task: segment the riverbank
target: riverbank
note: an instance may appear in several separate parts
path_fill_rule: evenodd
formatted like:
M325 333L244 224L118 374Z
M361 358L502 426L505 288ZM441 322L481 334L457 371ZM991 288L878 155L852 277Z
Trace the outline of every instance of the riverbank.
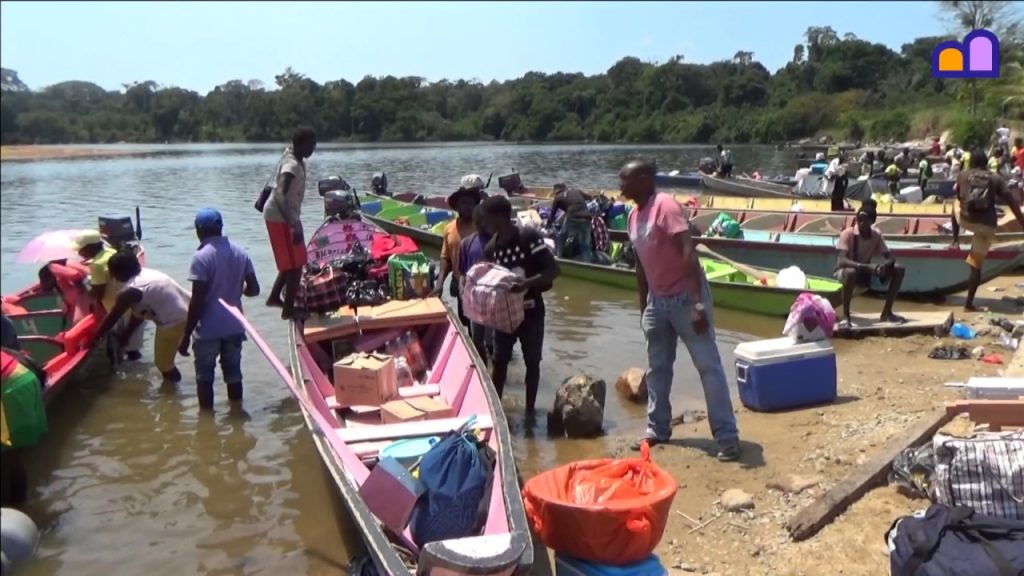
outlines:
M921 335L900 339L871 338L857 341L835 340L839 378L839 399L832 405L771 414L753 412L735 403L744 452L738 465L716 462L706 420L677 425L672 443L654 448L653 459L679 481L679 489L663 540L656 552L673 574L763 575L782 576L838 574L860 576L875 576L890 571L884 536L895 518L927 507L927 501L908 499L889 487L874 489L815 536L804 542L792 543L785 526L787 520L886 446L893 438L946 401L960 397L957 389L945 386L946 382L961 382L972 376L998 376L1010 362L1014 353L995 344L996 329L969 342ZM1024 280L1024 275L999 278L980 288L978 302L990 308L989 314L962 314L962 295L952 297L947 308L960 320L983 328L993 316L1019 320L1024 309L1011 300L1024 292L1015 286ZM1003 357L1004 365L993 365L974 360L930 360L927 353L939 343L982 347ZM724 513L719 502L723 491L738 488L752 496L754 508L741 513ZM798 494L785 494L769 487L796 474L817 484ZM678 411L701 406L675 406Z
M0 147L0 162L64 159L77 158L95 158L111 156L121 156L137 154L141 151L124 148L100 147L68 146L30 145L5 145Z

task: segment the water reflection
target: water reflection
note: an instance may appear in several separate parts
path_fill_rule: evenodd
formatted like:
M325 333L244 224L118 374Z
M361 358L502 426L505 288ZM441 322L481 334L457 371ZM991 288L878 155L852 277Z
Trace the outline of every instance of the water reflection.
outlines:
M216 414L199 416L189 357L177 360L186 378L178 387L162 388L147 342L142 363L123 366L115 376L99 365L66 390L51 410L51 431L30 457L29 470L34 487L29 512L44 530L39 559L26 574L138 574L337 573L360 545L293 400L250 342L243 351L246 396L241 410L229 408L222 384L218 383ZM148 264L184 282L196 241L191 222L197 208L216 205L225 216L225 233L250 251L263 284L269 287L274 268L262 219L251 204L282 148L278 145L147 146L151 155L4 164L0 179L0 291L8 293L33 281L37 267L15 264L12 258L28 240L46 229L95 227L96 216L129 214L140 206ZM550 407L558 384L578 370L607 380L606 437L591 441L549 440L543 415L529 422L523 412L522 362L513 361L505 402L514 439L515 455L525 477L559 462L609 453L618 438L642 431L645 409L621 400L613 391L614 380L626 367L646 365L635 293L560 278L547 297L547 327L539 406ZM613 187L617 168L628 159L657 157L662 166L694 166L710 149L693 147L472 145L322 146L309 164L310 180L339 173L362 190L375 171L387 171L393 192L447 193L464 173L501 174L516 168L528 184L548 184L558 179L586 187ZM743 337L728 328L766 335L779 329L776 321L716 310L724 362L732 364L731 348ZM687 356L681 352L672 401L677 410L703 407L698 381ZM285 325L258 301L248 301L245 312L279 354L285 354ZM767 173L787 168L781 152L737 147L740 165L757 164ZM313 227L322 213L313 191L307 195L305 223Z

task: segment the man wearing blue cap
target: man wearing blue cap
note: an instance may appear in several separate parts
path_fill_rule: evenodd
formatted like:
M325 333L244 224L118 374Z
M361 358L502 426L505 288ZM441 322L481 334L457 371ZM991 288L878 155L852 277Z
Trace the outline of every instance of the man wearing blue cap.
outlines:
M221 214L213 208L203 208L196 214L195 227L200 246L192 257L188 279L192 282L192 296L189 306L184 335L179 347L179 354L188 356L190 344L195 355L197 395L201 409L212 409L217 358L220 358L223 378L227 386L229 401L240 401L242 396L241 349L245 336L244 327L218 302L219 298L241 310L241 295L252 297L259 295L260 289L251 259L243 248L222 235L223 223ZM190 341L195 331L195 343Z

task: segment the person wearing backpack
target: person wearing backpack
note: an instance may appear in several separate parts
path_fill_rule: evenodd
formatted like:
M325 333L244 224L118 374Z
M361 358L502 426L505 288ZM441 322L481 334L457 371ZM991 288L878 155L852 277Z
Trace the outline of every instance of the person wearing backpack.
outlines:
M981 282L981 272L985 258L996 238L996 230L998 219L995 203L999 200L1006 204L1022 227L1024 227L1024 215L1014 198L1008 193L1006 181L999 175L991 172L987 169L987 158L981 149L972 152L970 156L970 169L960 175L955 185L957 196L957 207L950 216L953 232L951 247L959 248L959 232L961 227L972 232L970 253L966 259L969 270L967 294L964 311L977 311L974 301L977 289Z

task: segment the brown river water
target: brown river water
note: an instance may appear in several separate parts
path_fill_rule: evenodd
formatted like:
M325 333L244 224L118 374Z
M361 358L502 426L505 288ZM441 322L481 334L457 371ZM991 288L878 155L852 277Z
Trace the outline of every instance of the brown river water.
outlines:
M111 375L101 362L79 377L50 408L50 432L29 456L30 502L26 509L44 532L37 559L25 575L338 574L361 546L309 437L296 403L251 342L244 350L245 396L241 409L229 410L223 387L218 388L215 414L199 414L189 357L177 359L186 379L177 387L165 387L151 365L151 326L142 361ZM190 256L197 246L192 222L196 209L213 205L225 215L225 234L249 250L266 291L275 274L262 217L251 208L254 197L276 162L282 146L192 145L145 147L153 153L140 156L4 163L0 176L0 288L5 295L31 284L37 267L13 263L13 256L35 235L46 230L95 227L97 215L130 215L140 206L148 265L185 282ZM539 406L550 406L559 382L580 370L609 382L605 438L581 441L548 439L543 417L528 425L523 418L522 364L514 359L505 400L519 465L524 477L565 462L607 454L644 429L644 409L621 400L613 391L614 380L626 367L646 365L637 298L632 292L560 278L547 296L547 327ZM473 145L348 146L322 144L310 161L304 221L310 231L323 213L313 182L338 173L359 189L366 189L373 172L386 170L393 192L447 193L464 173L502 174L516 168L528 186L564 181L583 187L615 188L617 169L631 158L656 158L665 168L696 166L699 157L713 152L709 147ZM750 336L775 336L781 329L782 321L716 309L718 338L727 373L733 381L733 347ZM678 354L673 402L676 411L704 408L698 379L686 353ZM794 171L793 152L737 147L737 166L773 174ZM285 323L259 299L247 301L246 312L278 354L285 356Z

